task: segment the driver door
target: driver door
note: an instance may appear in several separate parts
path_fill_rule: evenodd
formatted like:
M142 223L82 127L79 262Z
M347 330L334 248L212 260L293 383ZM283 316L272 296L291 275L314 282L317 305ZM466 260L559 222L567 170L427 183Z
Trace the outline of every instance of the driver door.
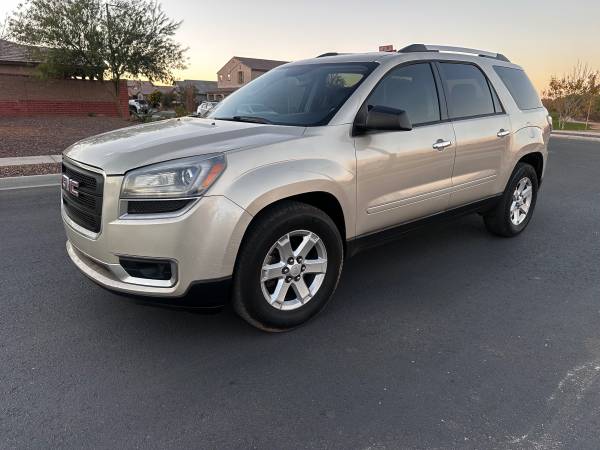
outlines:
M374 106L385 106L406 111L413 126L412 131L372 131L355 137L357 166L357 236L391 227L439 212L447 210L452 184L452 173L455 155L455 136L451 122L442 122L443 116L433 67L427 62L398 66L385 75L367 99L367 108Z

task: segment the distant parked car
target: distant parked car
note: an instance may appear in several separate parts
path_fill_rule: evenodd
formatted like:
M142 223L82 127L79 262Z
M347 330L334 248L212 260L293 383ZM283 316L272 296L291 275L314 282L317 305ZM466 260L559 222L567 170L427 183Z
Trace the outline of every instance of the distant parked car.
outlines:
M132 113L141 114L145 114L149 111L149 106L147 101L142 99L133 99L129 100L129 111Z
M201 117L203 117L216 106L219 102L214 102L204 101L198 106L197 111L197 115Z

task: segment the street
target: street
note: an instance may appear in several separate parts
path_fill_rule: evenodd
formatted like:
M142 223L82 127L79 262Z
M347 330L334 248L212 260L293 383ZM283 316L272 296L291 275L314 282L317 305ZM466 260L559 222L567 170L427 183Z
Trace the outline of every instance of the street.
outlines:
M366 251L347 261L335 299L315 320L290 333L265 334L250 327L227 308L221 314L160 308L108 293L87 280L68 260L59 209L59 187L0 191L0 448L365 448L599 448L600 420L600 142L553 138L550 144L550 161L532 222L526 232L511 240L488 235L479 216L469 216L447 224L424 229L392 244Z

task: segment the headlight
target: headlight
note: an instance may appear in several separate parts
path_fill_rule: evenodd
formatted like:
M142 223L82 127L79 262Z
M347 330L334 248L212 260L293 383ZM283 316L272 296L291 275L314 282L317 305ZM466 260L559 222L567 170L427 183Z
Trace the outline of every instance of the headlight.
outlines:
M136 169L126 173L121 192L121 198L171 198L194 197L202 195L216 180L224 170L226 166L225 157L221 155L205 155L200 157L183 158L156 164Z

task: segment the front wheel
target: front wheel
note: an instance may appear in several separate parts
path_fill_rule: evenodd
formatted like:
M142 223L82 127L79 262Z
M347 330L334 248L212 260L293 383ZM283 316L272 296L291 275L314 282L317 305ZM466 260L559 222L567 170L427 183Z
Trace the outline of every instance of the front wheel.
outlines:
M484 221L487 229L492 233L506 237L513 237L520 233L526 228L530 221L536 204L538 188L538 182L537 175L534 168L530 165L525 163L519 163L510 178L505 191L501 199L495 208L484 215Z
M237 313L253 326L268 331L283 331L291 329L305 322L321 311L333 294L341 273L343 258L343 248L340 233L331 218L321 210L301 202L286 202L270 208L259 216L251 225L245 237L239 254L234 277L233 306Z

